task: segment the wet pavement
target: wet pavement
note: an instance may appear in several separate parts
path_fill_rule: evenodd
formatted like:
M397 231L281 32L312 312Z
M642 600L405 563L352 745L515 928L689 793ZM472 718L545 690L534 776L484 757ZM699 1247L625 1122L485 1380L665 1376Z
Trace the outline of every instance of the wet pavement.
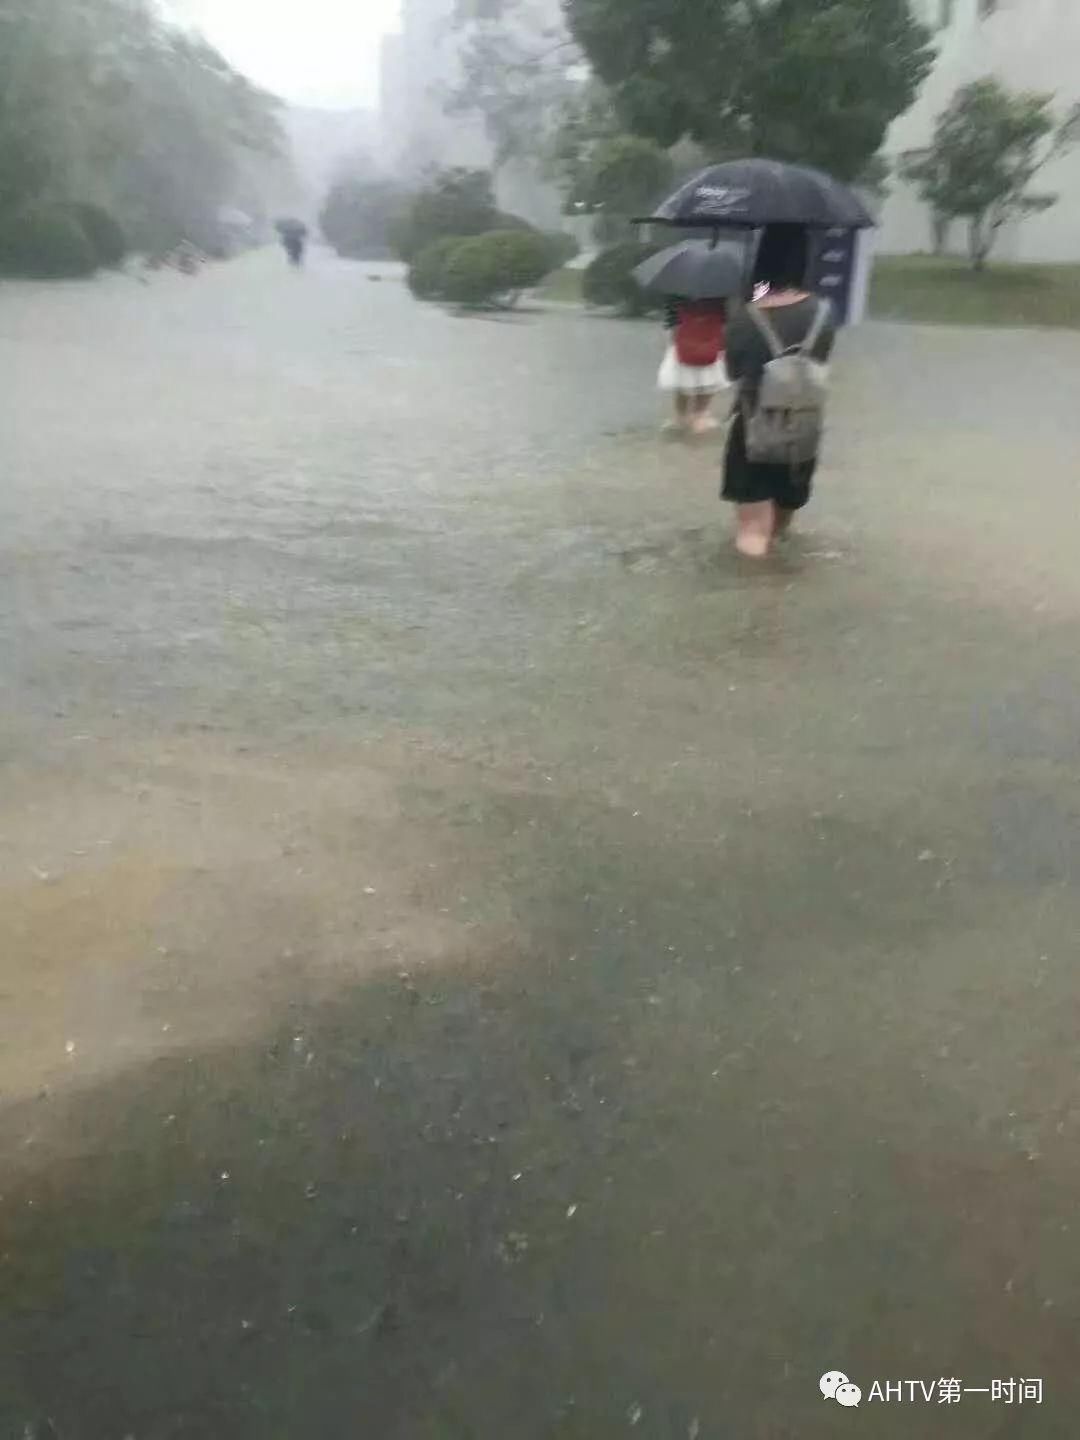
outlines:
M718 452L659 440L655 330L560 309L470 320L413 304L392 272L317 256L302 276L267 254L198 276L0 289L0 357L8 419L0 436L0 1160L0 1440L321 1440L346 1434L389 1440L758 1437L1075 1436L1080 1338L1077 821L1080 412L1061 376L1080 370L1080 336L870 326L846 340L820 497L790 548L758 569L733 558L717 499ZM839 1368L864 1391L858 1415L820 1397L818 1376ZM1042 1405L978 1393L1008 1378L1043 1379ZM933 1383L925 1399L873 1400L874 1381ZM939 1406L937 1380L956 1377L970 1392Z

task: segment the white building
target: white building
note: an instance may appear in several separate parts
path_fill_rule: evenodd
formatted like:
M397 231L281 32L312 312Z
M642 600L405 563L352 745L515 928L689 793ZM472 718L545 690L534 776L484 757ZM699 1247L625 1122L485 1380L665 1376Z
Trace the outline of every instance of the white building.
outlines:
M992 74L1010 88L1054 93L1059 115L1080 98L1080 0L911 0L920 17L934 29L939 51L937 63L914 106L892 125L884 148L891 160L928 144L937 119L960 86ZM1080 262L1080 146L1041 173L1035 189L1059 195L1058 205L1003 231L995 252L1002 259L1035 262ZM884 209L878 248L886 252L909 253L931 249L931 223L927 209L909 185L895 178L890 183L892 193ZM960 226L954 226L949 248L960 250L966 242Z

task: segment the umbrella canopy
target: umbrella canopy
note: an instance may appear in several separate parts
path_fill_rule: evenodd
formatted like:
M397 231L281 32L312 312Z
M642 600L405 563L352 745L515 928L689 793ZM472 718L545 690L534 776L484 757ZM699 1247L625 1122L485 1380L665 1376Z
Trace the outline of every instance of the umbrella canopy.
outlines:
M701 240L689 240L670 247L651 257L636 268L634 278L642 288L682 299L697 300L726 298L739 292L743 285L748 251L743 243L728 241L714 244Z
M784 223L823 228L870 228L875 222L853 189L823 172L806 167L762 159L744 159L708 167L668 198L643 223L665 223L692 226L759 228Z
M301 234L307 234L308 228L304 221L295 217L282 217L275 222L275 227L282 236Z

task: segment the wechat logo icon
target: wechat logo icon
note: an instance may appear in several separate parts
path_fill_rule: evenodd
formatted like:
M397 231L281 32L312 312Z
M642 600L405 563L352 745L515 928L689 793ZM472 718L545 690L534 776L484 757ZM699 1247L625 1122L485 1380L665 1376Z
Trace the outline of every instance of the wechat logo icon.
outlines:
M825 1400L832 1400L846 1408L858 1407L862 1398L862 1392L858 1385L851 1382L842 1371L832 1370L822 1375L818 1385Z

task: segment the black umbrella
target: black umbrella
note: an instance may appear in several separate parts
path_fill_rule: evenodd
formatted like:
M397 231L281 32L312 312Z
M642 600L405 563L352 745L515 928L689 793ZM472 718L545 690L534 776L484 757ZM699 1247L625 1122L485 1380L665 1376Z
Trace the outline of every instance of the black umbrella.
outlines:
M868 228L876 223L853 189L823 172L806 167L762 159L744 159L708 167L663 202L654 214L639 223L664 223L692 227L732 227L755 228L785 223L822 228Z
M275 222L275 228L283 237L291 235L306 235L308 228L304 221L295 217L282 217Z
M743 243L729 241L712 244L701 240L688 240L668 248L649 258L634 270L634 277L641 288L688 300L720 299L733 295L742 290L746 263L746 247Z

